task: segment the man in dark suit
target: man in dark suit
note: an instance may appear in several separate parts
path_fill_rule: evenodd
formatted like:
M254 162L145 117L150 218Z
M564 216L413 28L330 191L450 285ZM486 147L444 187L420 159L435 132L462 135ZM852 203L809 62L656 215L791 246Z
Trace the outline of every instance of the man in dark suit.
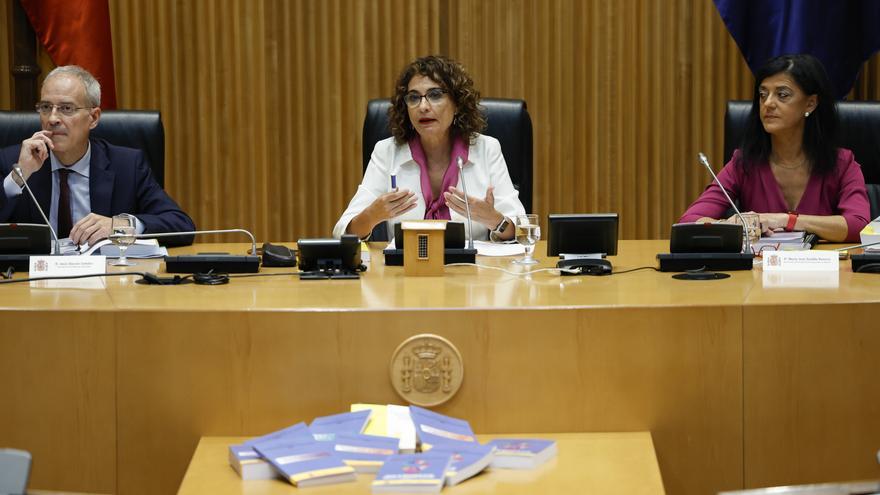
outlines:
M45 79L41 91L41 101L35 106L40 114L42 130L17 145L0 150L0 173L3 177L3 189L0 193L0 222L44 223L37 209L23 193L21 179L12 169L17 164L60 238L68 237L77 244L94 243L109 236L112 216L126 212L136 217L137 233L180 232L195 230L194 223L156 182L142 151L113 145L103 140L89 138L90 131L98 125L100 118L100 86L91 74L76 65L55 68ZM191 243L192 237L165 237L168 245Z

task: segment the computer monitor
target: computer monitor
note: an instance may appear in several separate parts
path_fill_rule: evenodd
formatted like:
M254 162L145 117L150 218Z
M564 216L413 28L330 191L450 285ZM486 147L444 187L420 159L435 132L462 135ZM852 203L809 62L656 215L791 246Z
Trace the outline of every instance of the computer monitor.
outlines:
M604 255L616 255L618 240L618 213L603 213L599 214L549 214L547 256L558 256L562 254L587 254L600 253Z
M743 237L743 225L723 223L677 223L672 226L670 238L670 253L738 253L742 251Z
M21 224L0 224L0 254L22 254L37 255L50 254L52 241L51 233L48 225L40 224Z
M360 241L356 235L345 235L340 239L300 239L297 243L299 259L299 271L306 272L326 270L357 271L361 265L360 248Z

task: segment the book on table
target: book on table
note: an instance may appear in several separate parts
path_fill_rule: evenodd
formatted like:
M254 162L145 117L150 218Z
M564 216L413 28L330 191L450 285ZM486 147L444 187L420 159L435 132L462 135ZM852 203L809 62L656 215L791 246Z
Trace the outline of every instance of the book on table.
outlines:
M556 441L543 439L527 439L503 438L490 441L485 445L494 447L494 457L490 464L491 468L514 469L532 469L537 467L556 456L557 452Z
M450 454L434 454L429 452L417 454L398 454L387 459L371 484L372 493L439 493L445 484L446 473L452 460Z
M783 250L808 250L813 248L818 241L818 237L814 234L801 231L796 231L788 232L780 231L768 236L763 236L756 242L752 244L752 251L757 254L762 251Z
M341 458L346 464L354 468L356 472L371 473L377 472L389 457L398 453L398 439L384 436L361 434L336 433L333 449L337 456Z
M356 434L363 433L366 428L372 413L370 409L362 410L315 418L309 426L309 428L315 439L319 441L333 441L337 433L347 433Z
M241 444L229 446L229 464L239 475L243 480L264 479L272 479L278 476L276 472L269 464L253 447L257 444L270 444L274 442L291 443L299 443L310 442L314 440L312 435L305 423L303 422L246 441Z
M476 437L469 423L465 420L455 418L437 413L417 406L410 406L410 413L422 451L429 451L435 444L453 442L466 442L473 443L477 442Z
M365 434L394 437L399 439L399 452L404 453L414 453L417 445L415 430L410 414L409 407L391 404L387 405L358 403L350 405L353 412L368 409L372 411L370 419L364 432Z
M438 443L429 452L433 454L450 454L451 462L446 474L446 482L450 487L478 474L488 467L494 457L494 447L477 443L462 442Z
M332 442L311 441L307 443L284 445L274 445L269 447L259 443L254 447L261 456L266 459L281 476L297 487L304 487L351 482L356 480L355 470L334 453Z

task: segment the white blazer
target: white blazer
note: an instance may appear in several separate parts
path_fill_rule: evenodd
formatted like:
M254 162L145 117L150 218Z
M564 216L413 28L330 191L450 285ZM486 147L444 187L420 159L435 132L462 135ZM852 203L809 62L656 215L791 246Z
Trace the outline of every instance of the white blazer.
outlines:
M333 229L333 235L337 238L342 236L351 220L381 195L391 191L391 175L396 174L398 190L407 189L413 191L417 200L416 207L402 215L386 221L389 237L393 236L394 224L404 220L424 219L426 205L421 189L420 167L413 159L408 143L397 146L393 137L377 142L362 181L350 203ZM526 213L518 197L518 191L514 188L498 141L491 136L477 135L475 142L469 146L468 160L463 169L469 195L473 197L484 198L489 185L494 186L495 209L509 218ZM488 240L488 232L496 225L483 225L474 221L474 239ZM450 209L451 220L464 223L467 231L467 219ZM458 189L464 190L459 177Z

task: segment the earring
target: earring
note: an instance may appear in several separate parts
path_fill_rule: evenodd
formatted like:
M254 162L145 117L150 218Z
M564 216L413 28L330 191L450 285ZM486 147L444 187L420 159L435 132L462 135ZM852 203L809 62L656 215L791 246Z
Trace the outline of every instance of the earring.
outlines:
M807 113L806 111L804 115L806 119L808 116L809 118L810 113L808 110Z

